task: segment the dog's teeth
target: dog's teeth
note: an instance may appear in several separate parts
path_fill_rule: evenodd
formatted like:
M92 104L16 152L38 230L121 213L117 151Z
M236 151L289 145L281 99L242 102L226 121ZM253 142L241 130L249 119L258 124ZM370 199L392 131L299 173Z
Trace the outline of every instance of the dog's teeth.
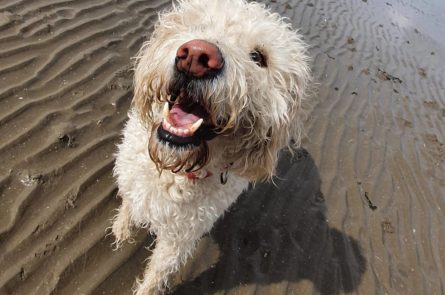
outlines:
M163 109L163 115L165 119L168 119L169 117L169 104L170 103L166 102Z
M203 119L202 118L200 119L193 124L190 128L190 130L192 134L196 132L202 124L203 123Z
M191 135L191 131L188 129L183 129L183 135L186 136L190 136Z
M184 128L174 127L168 120L169 113L168 110L168 104L165 105L163 112L165 118L162 122L162 124L163 128L173 134L178 136L185 137L191 136L199 129L203 122L202 118L195 122L192 126L188 128Z

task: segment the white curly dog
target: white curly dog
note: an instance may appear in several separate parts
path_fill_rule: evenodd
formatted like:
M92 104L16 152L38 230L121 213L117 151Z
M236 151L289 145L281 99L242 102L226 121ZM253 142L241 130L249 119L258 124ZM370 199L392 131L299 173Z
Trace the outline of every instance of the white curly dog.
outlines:
M247 187L249 182L271 179L274 174L279 150L300 142L303 103L311 80L306 47L299 34L280 16L267 10L264 5L240 0L209 1L201 0L183 0L161 15L150 40L143 45L137 58L133 106L129 113L129 119L123 132L123 141L118 147L115 169L122 205L111 227L118 247L131 236L132 226L146 228L156 236L156 245L150 258L142 280L138 281L136 294L159 294L167 290L169 279L191 255L200 238L211 229L213 224Z

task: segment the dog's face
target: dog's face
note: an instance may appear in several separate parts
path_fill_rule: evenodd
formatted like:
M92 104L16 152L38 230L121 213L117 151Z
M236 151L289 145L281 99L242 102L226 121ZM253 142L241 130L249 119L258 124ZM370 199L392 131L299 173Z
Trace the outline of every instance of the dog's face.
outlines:
M200 169L213 157L224 157L241 174L253 180L270 177L273 173L279 149L289 144L290 138L299 143L302 106L310 76L304 44L297 33L276 14L270 13L262 5L239 0L210 1L200 0L184 0L167 13L162 14L151 38L142 48L138 57L135 78L135 106L140 116L151 129L149 148L150 156L160 169L168 169L174 171Z

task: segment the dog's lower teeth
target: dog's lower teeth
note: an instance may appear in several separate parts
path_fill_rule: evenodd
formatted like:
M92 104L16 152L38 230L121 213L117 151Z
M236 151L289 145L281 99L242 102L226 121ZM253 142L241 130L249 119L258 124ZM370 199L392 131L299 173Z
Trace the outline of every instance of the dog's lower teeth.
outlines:
M200 119L191 126L192 127L186 128L177 128L171 125L166 118L165 118L162 123L163 128L173 134L179 136L186 137L191 136L195 133L197 129L199 129L203 122L203 119Z

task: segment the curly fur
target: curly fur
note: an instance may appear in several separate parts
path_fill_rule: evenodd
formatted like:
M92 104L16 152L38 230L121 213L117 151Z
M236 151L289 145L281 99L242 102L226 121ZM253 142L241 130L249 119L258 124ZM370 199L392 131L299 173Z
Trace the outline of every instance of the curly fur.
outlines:
M131 225L146 227L157 236L157 241L143 278L137 285L136 294L153 294L162 293L168 285L168 279L189 257L201 236L210 230L213 224L247 186L248 182L269 179L274 175L279 150L290 145L291 140L298 146L301 136L301 126L304 116L303 106L311 80L306 47L299 34L279 15L270 12L261 4L239 0L212 1L198 0L184 0L177 3L171 10L161 14L151 38L142 47L136 59L134 104L123 133L124 138L118 149L115 172L123 202L112 228L119 246L124 239L129 239ZM211 121L218 131L218 136L192 149L177 149L159 141L155 133L161 121L163 104L170 99L169 93L174 87L185 88L209 110ZM176 51L182 44L195 39L205 40L217 45L225 59L224 69L217 78L206 80L179 81L174 72ZM254 49L262 52L267 60L267 67L259 67L249 56ZM185 175L189 171L205 171L214 176L192 181ZM226 185L221 183L219 176L223 172L228 174Z

